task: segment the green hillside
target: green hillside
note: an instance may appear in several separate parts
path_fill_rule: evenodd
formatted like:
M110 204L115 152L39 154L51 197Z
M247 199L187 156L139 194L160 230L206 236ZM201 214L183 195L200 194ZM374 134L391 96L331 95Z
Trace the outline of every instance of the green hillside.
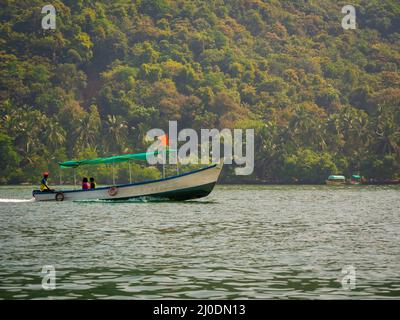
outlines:
M57 11L56 30L43 30L41 8L50 2L32 0L14 1L2 0L0 10L0 183L37 182L42 171L49 170L58 176L57 161L69 159L145 151L144 135L150 128L166 128L169 120L177 120L180 128L255 128L255 170L252 176L233 176L231 168L225 173L224 181L321 182L331 173L349 174L359 172L368 178L399 178L400 173L400 3L395 0L352 1L357 11L357 29L344 30L341 25L344 1L240 0L187 0L51 1ZM136 167L137 175L155 176L159 173L152 169L142 172Z

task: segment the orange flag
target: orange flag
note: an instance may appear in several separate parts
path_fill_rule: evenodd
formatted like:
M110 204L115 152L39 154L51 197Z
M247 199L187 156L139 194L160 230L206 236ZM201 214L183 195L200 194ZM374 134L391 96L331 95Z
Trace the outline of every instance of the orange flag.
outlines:
M168 146L169 141L168 140L168 136L166 133L165 135L159 136L158 139L160 140L161 144L161 146Z

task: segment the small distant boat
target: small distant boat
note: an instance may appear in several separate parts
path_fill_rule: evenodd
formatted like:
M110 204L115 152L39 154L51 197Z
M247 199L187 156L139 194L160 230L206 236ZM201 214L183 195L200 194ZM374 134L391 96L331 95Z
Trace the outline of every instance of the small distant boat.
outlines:
M359 175L355 174L353 174L350 179L346 180L345 176L341 175L330 175L326 181L326 184L329 185L342 185L346 184L351 185L360 185L365 183L365 179Z
M53 201L76 200L125 200L137 198L143 198L173 200L177 201L201 198L210 194L216 183L223 167L223 162L221 158L220 163L211 165L197 170L160 179L148 181L118 185L114 185L86 190L57 190L47 191L33 190L33 197L38 201ZM112 164L132 160L145 160L148 153L142 153L138 154L132 154L103 158L89 159L77 161L68 161L58 164L62 167L70 167L75 168L82 165L95 164Z
M361 185L363 182L363 178L359 175L352 175L351 180L350 178L349 184L354 185Z
M344 185L346 184L346 180L345 176L341 175L330 175L326 181L326 184L329 185Z

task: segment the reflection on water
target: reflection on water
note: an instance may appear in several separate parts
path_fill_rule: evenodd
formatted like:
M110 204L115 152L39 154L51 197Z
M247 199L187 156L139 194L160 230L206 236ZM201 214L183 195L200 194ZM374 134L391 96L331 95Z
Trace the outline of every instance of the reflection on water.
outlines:
M110 205L101 201L81 202L31 202L31 189L24 187L0 187L0 298L25 299L55 298L60 299L92 298L100 299L183 298L235 299L240 298L400 298L400 191L398 187L359 186L355 187L297 186L218 186L209 197L195 201L179 202L127 201ZM41 269L45 264L56 267L56 290L43 290ZM356 267L356 288L348 291L342 288L342 268L349 265Z

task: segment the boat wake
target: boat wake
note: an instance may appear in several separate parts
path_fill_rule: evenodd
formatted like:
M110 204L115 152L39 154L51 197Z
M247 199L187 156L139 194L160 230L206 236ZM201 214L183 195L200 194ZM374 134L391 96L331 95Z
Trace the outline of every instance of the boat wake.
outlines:
M120 203L118 204L125 203L137 203L156 202L160 202L169 200L167 199L163 199L155 197L137 197L135 198L129 199L125 199L117 200L119 199L111 200L94 199L90 200L73 200L73 202L84 203L102 203L115 204Z
M0 198L0 203L21 203L34 202L35 200L35 198L27 199L14 199Z
M145 197L139 197L130 199L112 200L92 199L73 200L73 202L78 203L100 203L113 204L136 203L155 203L166 202L170 203L177 202L175 203L197 204L212 204L217 202L213 200L208 201L200 200L201 201L195 200L190 200L182 202L183 201L173 201L167 198L152 197L148 196L143 196Z

